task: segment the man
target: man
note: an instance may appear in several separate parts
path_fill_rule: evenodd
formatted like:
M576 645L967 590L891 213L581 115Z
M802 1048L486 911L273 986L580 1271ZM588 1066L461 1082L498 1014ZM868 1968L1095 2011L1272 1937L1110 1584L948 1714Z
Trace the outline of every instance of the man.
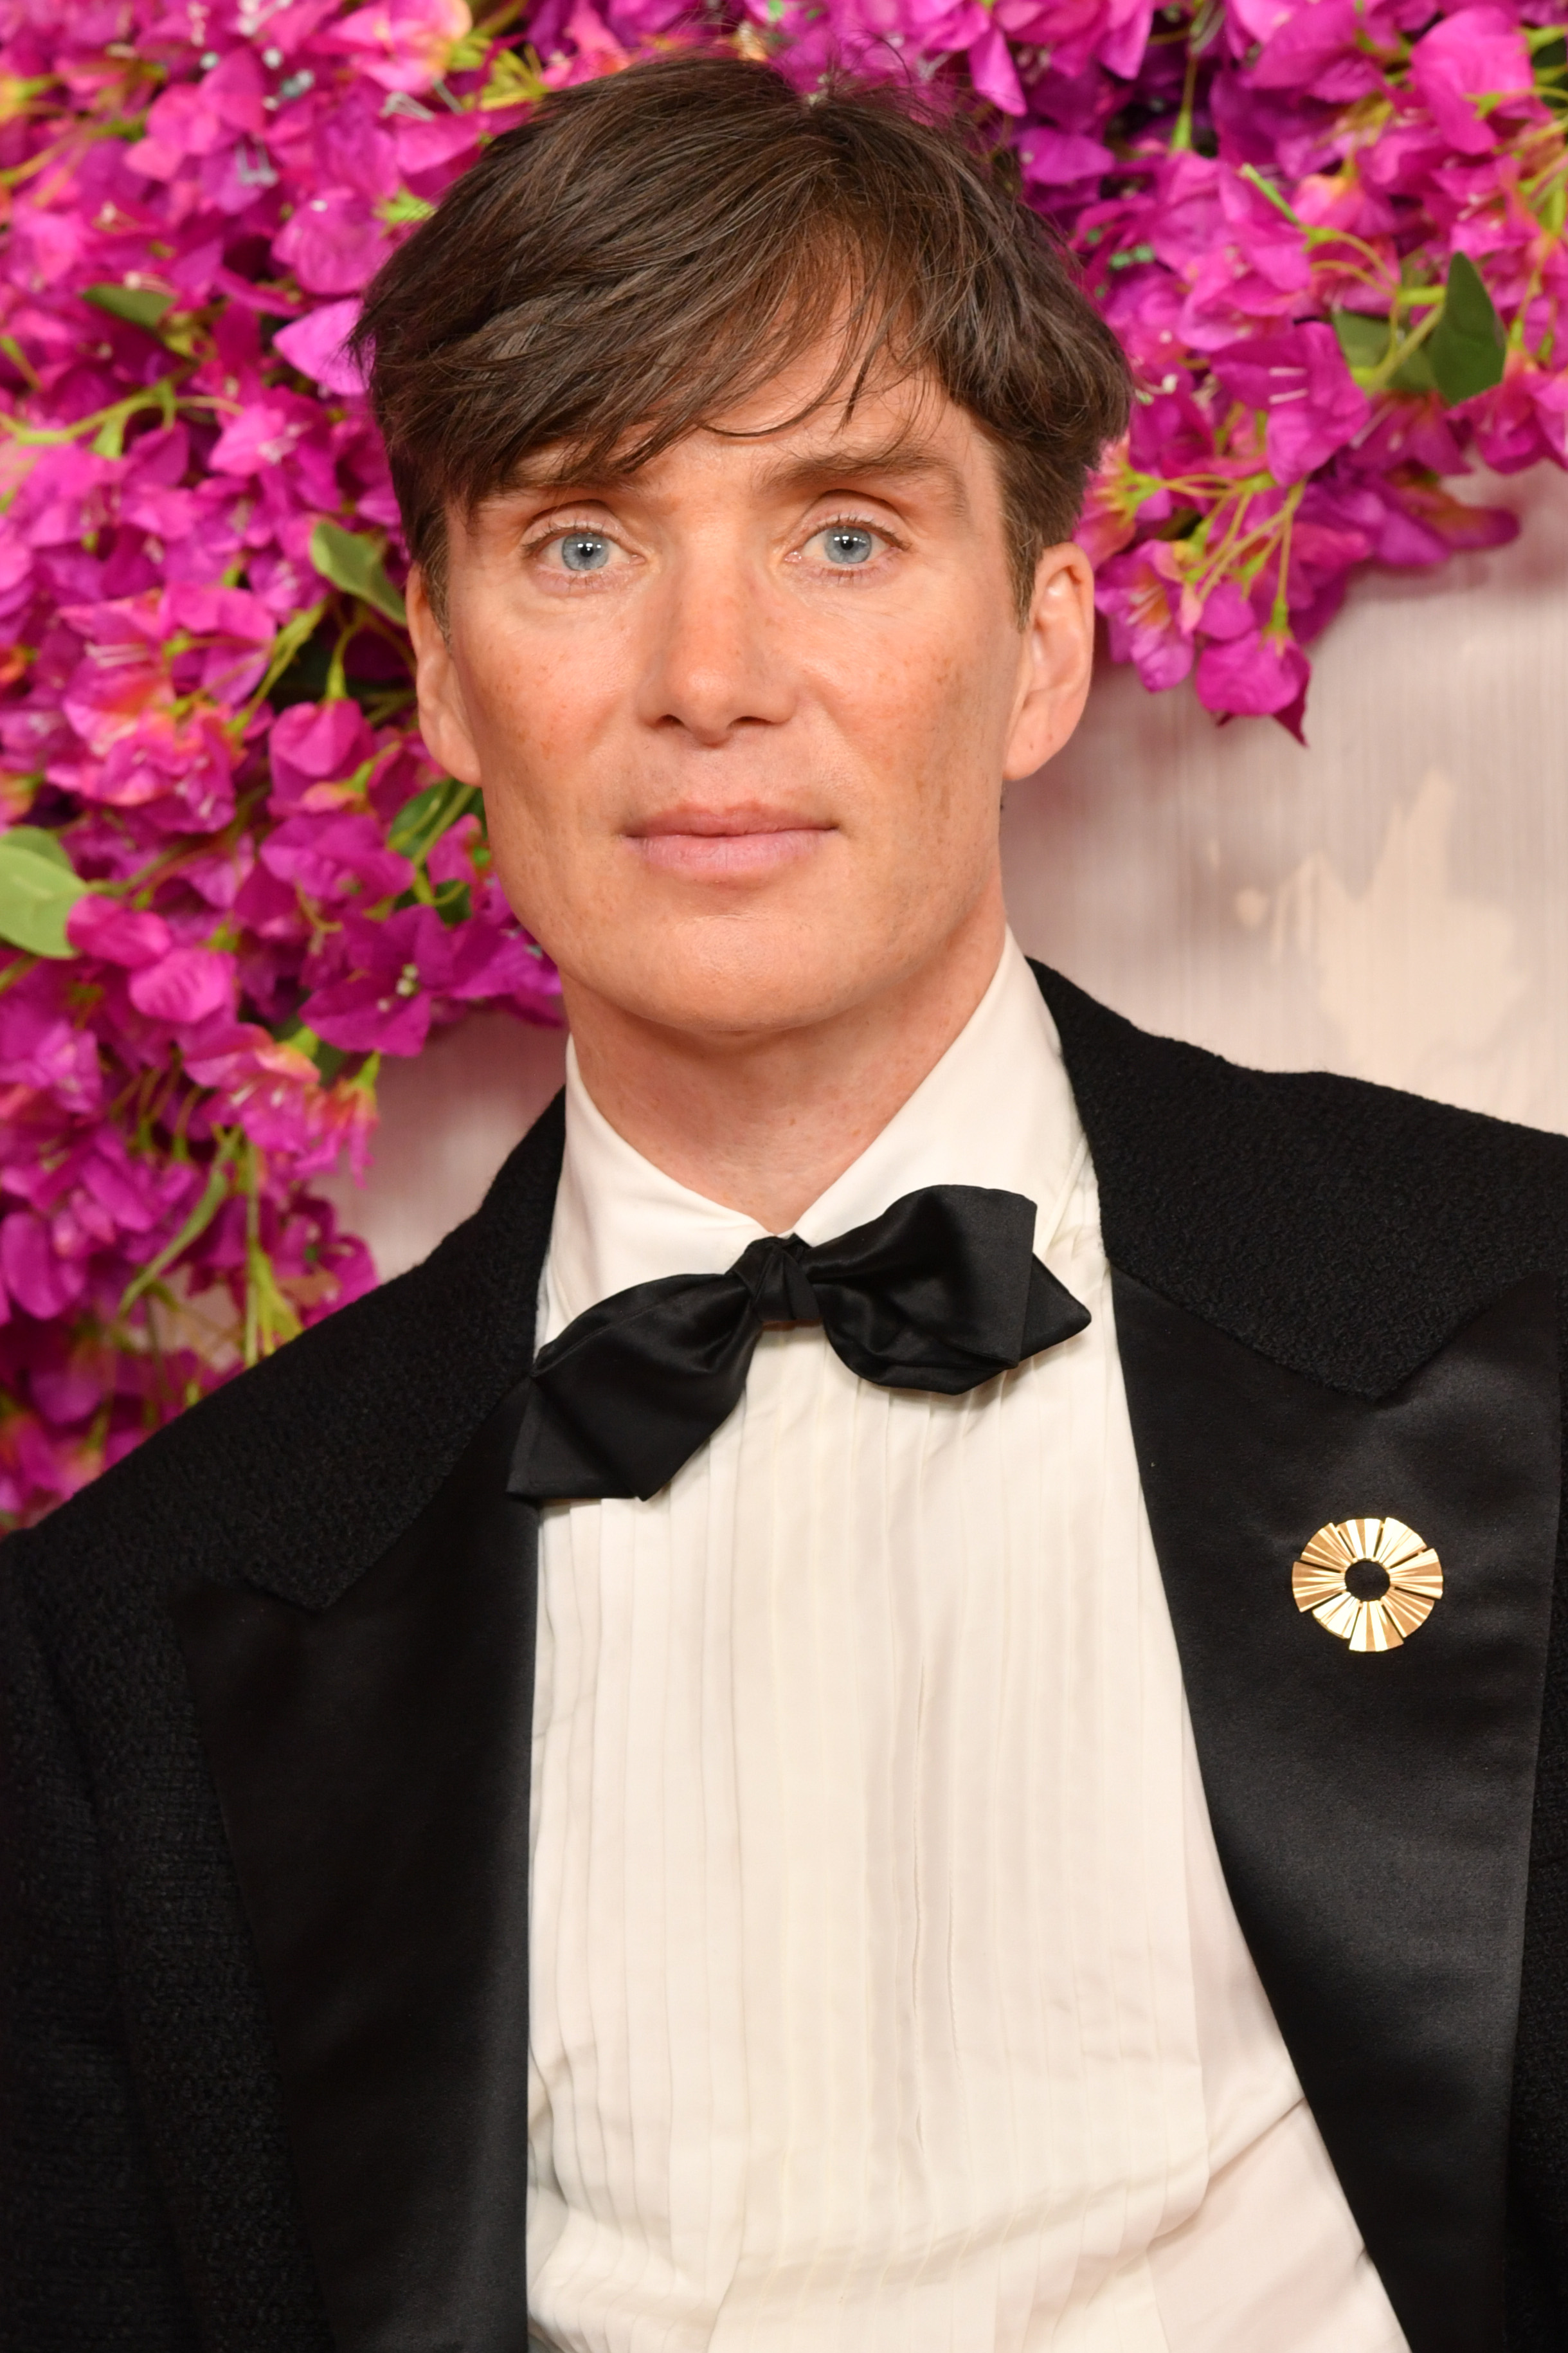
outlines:
M382 273L363 329L416 565L409 594L426 740L456 776L479 781L508 894L559 965L574 1037L566 1092L433 1260L233 1384L5 1553L7 2343L15 2348L446 2353L716 2348L1177 2353L1513 2353L1566 2342L1568 1636L1552 1621L1562 1452L1554 1293L1568 1251L1563 1143L1338 1079L1265 1077L1135 1031L1012 946L996 863L999 798L1071 733L1091 666L1090 579L1068 535L1088 467L1125 414L1121 362L1035 224L954 135L887 98L798 99L765 68L687 57L574 90L493 150Z

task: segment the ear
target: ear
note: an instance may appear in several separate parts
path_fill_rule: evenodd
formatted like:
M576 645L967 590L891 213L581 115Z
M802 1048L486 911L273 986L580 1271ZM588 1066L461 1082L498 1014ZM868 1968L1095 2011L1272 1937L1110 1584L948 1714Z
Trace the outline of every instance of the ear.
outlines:
M1021 649L1018 689L1003 772L1009 782L1032 775L1059 750L1076 728L1086 702L1092 671L1094 643L1093 574L1086 554L1069 541L1046 549L1038 560L1029 615Z
M410 573L406 592L407 622L416 655L416 678L421 733L433 759L459 782L477 786L480 781L479 759L448 638L434 609L423 569L416 565Z

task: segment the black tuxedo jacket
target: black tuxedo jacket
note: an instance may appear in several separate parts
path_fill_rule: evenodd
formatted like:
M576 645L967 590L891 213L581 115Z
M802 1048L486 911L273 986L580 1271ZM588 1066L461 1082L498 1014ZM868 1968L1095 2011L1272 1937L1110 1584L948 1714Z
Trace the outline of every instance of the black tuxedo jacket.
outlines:
M536 1523L505 1491L563 1145L558 1103L509 1160L483 1208L420 1268L345 1311L206 1402L0 1556L4 1673L4 2342L16 2353L522 2353L525 2327L527 1876ZM1415 2353L1533 2353L1568 2344L1568 1593L1562 1560L1559 1294L1568 1265L1568 1142L1333 1077L1259 1075L1143 1033L1042 973L1096 1164L1133 1426L1218 1845L1237 1913L1352 2210ZM1290 1563L1321 1524L1373 1514L1405 1520L1440 1552L1447 1590L1404 1649L1356 1656L1293 1606Z

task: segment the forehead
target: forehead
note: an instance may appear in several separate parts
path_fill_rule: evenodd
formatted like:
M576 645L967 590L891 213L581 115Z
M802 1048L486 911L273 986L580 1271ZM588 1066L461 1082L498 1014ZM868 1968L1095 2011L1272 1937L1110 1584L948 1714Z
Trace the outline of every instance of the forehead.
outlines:
M721 411L664 441L652 424L636 428L606 453L555 443L527 455L500 494L595 486L640 489L650 496L683 481L721 474L763 491L828 485L832 480L876 478L971 502L994 470L990 438L928 372L881 367L860 384L842 384L833 353L813 350Z

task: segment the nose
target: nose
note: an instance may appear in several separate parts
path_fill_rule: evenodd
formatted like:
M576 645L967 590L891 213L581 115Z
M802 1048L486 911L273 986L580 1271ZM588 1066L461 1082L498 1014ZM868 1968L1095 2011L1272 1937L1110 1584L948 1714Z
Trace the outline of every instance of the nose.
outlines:
M743 730L783 724L791 715L795 701L783 631L753 559L742 546L725 551L714 536L703 548L688 550L668 565L647 608L649 628L639 690L639 715L650 727L679 730L699 746L719 749Z

